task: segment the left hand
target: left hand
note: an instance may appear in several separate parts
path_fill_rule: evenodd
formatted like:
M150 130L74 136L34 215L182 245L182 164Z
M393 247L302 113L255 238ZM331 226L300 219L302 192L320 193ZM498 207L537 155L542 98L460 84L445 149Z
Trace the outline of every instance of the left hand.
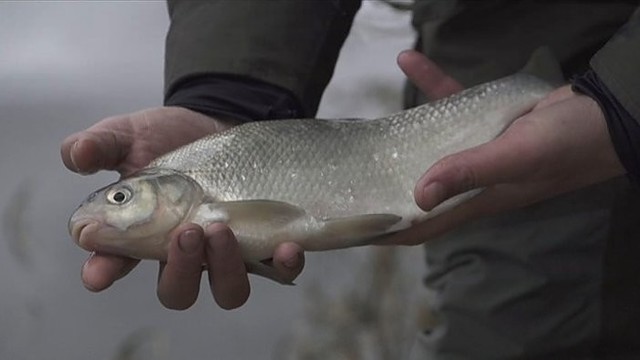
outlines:
M160 107L104 119L90 127L68 137L61 146L61 157L66 167L75 172L87 174L105 169L116 170L123 176L127 176L145 166L153 159L165 153L208 134L222 131L234 125L235 121L228 119L215 119L187 109L178 107ZM222 308L229 309L243 305L248 298L250 290L246 272L237 241L227 228L219 224L212 225L205 229L193 224L186 224L174 230L171 235L167 264L161 262L157 294L162 304L171 309L186 309L194 303L198 294L203 262L207 264L211 290L215 300ZM83 266L81 276L85 287L94 292L104 291L116 281L124 277L138 264L139 260L105 253L93 253ZM273 265L284 281L292 281L301 271L304 264L303 250L293 242L279 245L273 255Z
M448 156L433 164L419 180L414 191L415 200L419 207L427 212L447 199L473 189L483 188L481 193L452 209L399 233L391 238L387 243L412 245L421 243L474 219L521 207L624 174L624 170L614 150L602 111L593 99L573 92L567 84L555 90L542 100L527 114L515 120L504 133L488 143ZM460 84L445 74L432 62L417 52L409 51L399 54L398 64L411 81L415 83L431 100L452 94L462 89Z

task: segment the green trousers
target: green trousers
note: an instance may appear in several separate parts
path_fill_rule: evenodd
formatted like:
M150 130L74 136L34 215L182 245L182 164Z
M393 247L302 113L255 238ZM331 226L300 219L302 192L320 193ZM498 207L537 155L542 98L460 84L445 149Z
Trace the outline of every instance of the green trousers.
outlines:
M426 245L427 274L425 278L429 304L435 313L437 325L419 335L412 352L412 359L633 359L640 358L640 274L640 195L640 191L625 178L620 178L506 214L476 221ZM468 86L513 73L523 66L532 52L542 46L551 49L566 76L588 69L590 57L624 24L637 4L613 4L604 2L460 1L422 1L417 3L414 22L420 34L418 47L455 78ZM422 100L416 91L409 89L408 106Z

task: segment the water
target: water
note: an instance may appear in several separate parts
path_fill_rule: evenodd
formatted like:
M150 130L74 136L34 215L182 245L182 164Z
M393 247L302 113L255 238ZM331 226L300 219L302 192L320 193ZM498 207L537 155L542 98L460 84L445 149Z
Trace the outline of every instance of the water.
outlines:
M163 43L168 22L164 2L0 2L0 213L3 217L0 241L0 359L111 359L133 354L131 358L152 358L159 347L169 360L190 353L189 359L246 359L273 355L303 312L305 293L311 284L317 284L331 293L351 285L352 275L368 260L368 251L362 249L308 255L307 266L296 287L283 287L260 278L252 278L252 294L248 303L239 310L227 312L216 307L204 285L197 305L185 312L164 310L155 297L157 264L145 261L131 274L103 293L93 294L84 289L79 278L80 268L86 254L72 243L67 233L67 219L78 203L91 191L117 178L116 174L106 173L85 177L70 173L63 166L59 156L59 144L67 135L85 128L105 117L161 104ZM377 3L365 2L358 24L341 55L346 58L337 68L332 89L325 94L320 112L323 117L346 116L371 117L391 113L400 107L401 74L395 67L395 52L413 44L406 14L396 13ZM417 285L422 266L416 259L414 273ZM409 257L419 259L422 249L415 249ZM368 60L364 62L347 59L358 55Z

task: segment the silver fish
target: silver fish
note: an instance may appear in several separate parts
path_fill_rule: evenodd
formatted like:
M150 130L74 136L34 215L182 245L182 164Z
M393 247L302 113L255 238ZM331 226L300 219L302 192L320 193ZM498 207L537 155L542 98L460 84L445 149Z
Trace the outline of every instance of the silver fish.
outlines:
M408 227L413 223L443 211L470 197L472 193L463 194L426 213L416 206L413 196L415 183L424 171L442 157L489 141L501 133L513 120L527 112L552 89L550 85L529 75L518 74L474 87L446 98L375 120L331 120L305 119L253 122L205 137L158 158L143 170L91 194L74 213L69 222L70 233L80 247L90 251L104 251L142 259L166 260L169 232L181 223L192 222L204 226L213 222L225 222L233 230L240 244L244 259L256 273L274 278L260 261L270 258L278 243L294 241L308 251L319 251L368 244L373 240Z

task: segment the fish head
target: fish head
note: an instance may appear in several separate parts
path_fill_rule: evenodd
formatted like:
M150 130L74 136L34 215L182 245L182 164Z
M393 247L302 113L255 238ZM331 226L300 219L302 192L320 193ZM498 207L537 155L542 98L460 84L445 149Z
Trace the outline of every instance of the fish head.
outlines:
M160 169L149 169L111 184L90 194L75 211L69 221L69 231L72 237L79 246L88 251L95 251L144 259L166 260L169 235L172 230L187 219L190 213L203 199L203 190L193 179L179 172Z

